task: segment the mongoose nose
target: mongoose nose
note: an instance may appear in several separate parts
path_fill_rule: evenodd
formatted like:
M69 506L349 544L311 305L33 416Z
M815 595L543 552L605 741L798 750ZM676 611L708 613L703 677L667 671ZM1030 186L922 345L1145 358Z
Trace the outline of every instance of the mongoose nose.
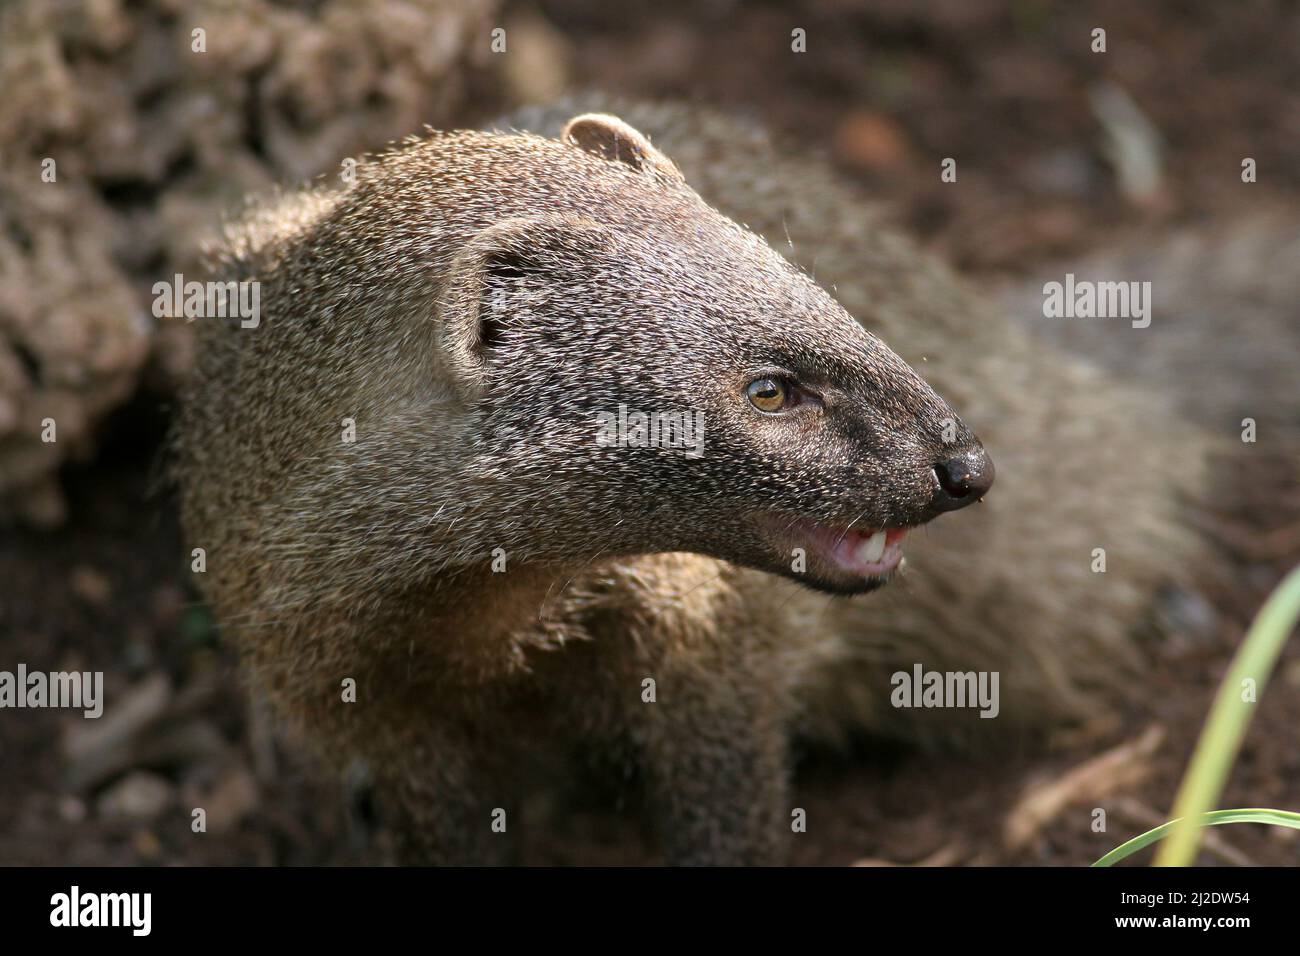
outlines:
M934 466L939 488L934 505L939 512L955 511L975 502L985 495L992 486L995 474L993 463L981 446L977 447L964 454L939 463Z

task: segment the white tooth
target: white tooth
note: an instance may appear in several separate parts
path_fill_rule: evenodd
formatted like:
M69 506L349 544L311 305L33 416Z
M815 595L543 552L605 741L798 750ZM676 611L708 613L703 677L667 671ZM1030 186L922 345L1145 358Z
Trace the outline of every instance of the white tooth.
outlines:
M876 563L881 559L886 547L886 531L879 531L864 543L859 546L858 553L859 559L867 563Z

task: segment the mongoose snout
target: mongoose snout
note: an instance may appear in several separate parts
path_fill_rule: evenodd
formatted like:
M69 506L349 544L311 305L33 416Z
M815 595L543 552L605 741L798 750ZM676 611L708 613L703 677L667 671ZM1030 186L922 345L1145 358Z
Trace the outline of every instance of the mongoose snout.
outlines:
M799 518L766 521L782 553L808 554L811 559L805 568L800 562L793 562L790 576L816 589L838 594L855 594L874 590L884 585L903 562L902 542L910 528L927 522L944 513L958 510L981 500L994 483L995 467L980 442L975 441L958 454L944 459L933 466L931 478L934 492L932 499L912 515L898 522L872 524L866 517L870 509L849 522L821 521Z
M762 412L751 425L748 444L754 470L766 469L770 476L754 500L755 518L768 559L755 559L729 550L717 556L783 575L818 590L845 595L868 592L884 585L903 562L902 541L907 531L979 500L991 488L995 467L980 441L929 386L899 357L873 336L828 320L824 326L807 316L806 354L785 359L794 372L761 378L750 385L750 402ZM787 326L783 332L790 339L795 332Z

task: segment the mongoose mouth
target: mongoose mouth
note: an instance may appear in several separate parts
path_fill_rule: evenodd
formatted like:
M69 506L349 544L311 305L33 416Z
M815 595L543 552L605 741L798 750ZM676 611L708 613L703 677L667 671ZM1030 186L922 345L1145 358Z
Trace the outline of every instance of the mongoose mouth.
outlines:
M866 578L882 577L893 572L903 562L902 541L908 530L904 528L877 529L837 528L833 526L813 524L809 528L828 560L847 573Z
M871 581L886 578L903 563L902 541L909 530L901 527L889 528L865 528L804 520L800 520L787 527L786 531L794 547L803 547L821 559L821 563L847 575Z

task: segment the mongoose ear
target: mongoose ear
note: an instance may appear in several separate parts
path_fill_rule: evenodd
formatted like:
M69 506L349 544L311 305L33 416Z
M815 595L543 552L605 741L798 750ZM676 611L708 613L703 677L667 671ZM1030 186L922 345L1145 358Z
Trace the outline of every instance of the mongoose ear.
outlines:
M487 227L466 243L452 261L437 302L437 345L441 363L466 397L476 395L488 385L491 355L502 345L512 323L528 321L528 308L537 301L529 296L529 279L543 278L552 289L564 283L582 262L598 261L602 250L608 245L608 237L593 221L560 216L510 218Z
M683 182L685 178L668 157L654 147L646 136L617 117L607 114L589 113L575 117L568 122L561 136L562 141L575 145L587 152L605 159L623 163L638 171L656 174Z

